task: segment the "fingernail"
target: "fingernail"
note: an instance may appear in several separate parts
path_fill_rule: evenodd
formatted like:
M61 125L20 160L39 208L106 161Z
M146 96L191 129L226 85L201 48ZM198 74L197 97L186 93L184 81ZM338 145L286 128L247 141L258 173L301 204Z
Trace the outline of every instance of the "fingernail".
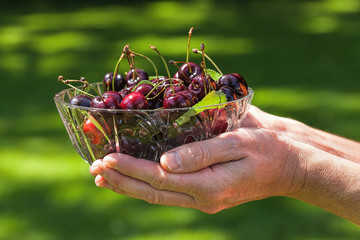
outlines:
M93 166L93 172L99 175L103 175L104 173L103 169L99 166L98 165L94 165L96 166Z
M160 160L160 161L166 165L169 170L175 170L181 167L181 159L178 153L178 152L173 151L175 152L168 152L163 155Z
M110 167L116 163L116 160L112 157L108 155L109 156L105 156L103 159L103 163L106 167Z

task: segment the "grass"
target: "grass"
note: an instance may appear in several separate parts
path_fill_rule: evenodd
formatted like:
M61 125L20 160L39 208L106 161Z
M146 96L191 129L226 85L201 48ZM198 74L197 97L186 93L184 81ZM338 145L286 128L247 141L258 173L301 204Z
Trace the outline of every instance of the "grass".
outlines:
M191 25L195 27L192 47L198 48L200 43L204 41L208 53L224 72L238 72L245 76L249 84L255 91L254 104L272 113L294 118L316 127L360 141L360 87L359 74L360 5L357 0L275 1L138 1L134 3L117 1L89 1L85 3L65 1L43 1L37 0L17 5L13 2L5 2L0 9L0 76L2 81L0 124L0 239L25 239L29 240L56 239L215 239L323 239L356 239L360 237L358 228L349 222L315 207L295 200L277 197L249 203L212 215L208 215L195 210L152 205L95 187L86 164L76 153L68 138L53 101L53 95L65 87L56 81L58 74L68 78L79 78L84 75L90 82L100 81L105 73L112 71L122 48L126 43L130 43L133 49L145 54L154 60L161 72L165 72L160 59L146 46L155 44L167 59L185 59L187 32ZM152 73L150 64L138 59L138 64ZM191 55L192 61L199 61L199 56ZM127 71L125 63L120 70Z

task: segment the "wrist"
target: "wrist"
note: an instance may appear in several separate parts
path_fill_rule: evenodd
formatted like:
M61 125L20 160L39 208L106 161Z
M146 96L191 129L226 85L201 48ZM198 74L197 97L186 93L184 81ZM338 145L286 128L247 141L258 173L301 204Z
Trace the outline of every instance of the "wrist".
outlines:
M302 187L297 191L289 195L289 197L295 198L319 207L349 220L357 224L360 224L360 173L360 164L354 163L322 151L317 149L312 150L306 163L306 171Z

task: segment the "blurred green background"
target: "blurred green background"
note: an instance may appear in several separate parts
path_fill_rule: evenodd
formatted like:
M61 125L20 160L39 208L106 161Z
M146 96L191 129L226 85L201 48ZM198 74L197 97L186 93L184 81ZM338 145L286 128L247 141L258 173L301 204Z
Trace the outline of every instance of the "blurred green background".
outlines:
M106 72L112 71L124 45L130 42L132 49L151 57L163 72L165 72L157 55L148 48L149 44L156 45L167 59L185 60L187 33L192 25L195 29L191 46L198 48L201 42L205 43L207 52L225 73L237 72L245 76L249 85L255 90L254 104L269 112L297 119L315 127L360 141L360 0L229 1L225 0L193 1L69 1L28 1L4 0L0 8L0 76L1 80L0 145L0 239L54 240L73 239L195 239L213 240L242 239L360 239L360 231L355 225L316 207L295 200L278 197L244 204L210 216L196 210L152 205L98 188L94 184L86 163L79 157L71 144L53 101L54 94L66 87L57 81L58 75L75 79L85 76L90 83L100 81ZM151 65L139 59L138 64L154 75ZM200 61L199 55L191 55L191 61ZM122 64L119 71L127 71L127 64Z

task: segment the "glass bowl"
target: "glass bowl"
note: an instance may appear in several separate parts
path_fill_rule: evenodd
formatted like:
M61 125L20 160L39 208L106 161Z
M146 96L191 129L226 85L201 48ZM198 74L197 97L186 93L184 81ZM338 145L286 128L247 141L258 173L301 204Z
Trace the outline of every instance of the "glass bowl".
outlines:
M127 154L137 158L141 158L155 161L159 161L161 155L170 149L188 143L212 138L222 133L236 129L240 126L246 114L254 94L253 90L249 88L247 96L233 101L222 104L196 108L159 109L143 110L111 109L103 109L70 105L70 99L75 95L76 89L70 88L57 93L54 98L59 113L71 140L77 152L86 162L90 164L97 159L101 159L106 155L110 153L117 152ZM102 84L97 82L94 86L101 92Z

